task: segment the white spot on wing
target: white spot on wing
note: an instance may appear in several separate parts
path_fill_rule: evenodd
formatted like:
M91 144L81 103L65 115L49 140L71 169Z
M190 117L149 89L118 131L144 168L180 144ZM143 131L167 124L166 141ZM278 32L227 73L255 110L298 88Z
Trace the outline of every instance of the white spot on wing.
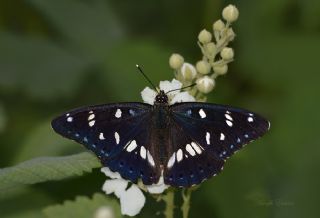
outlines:
M192 156L195 156L196 154L194 150L189 143L188 145L187 143L186 148L187 152Z
M155 163L153 158L150 152L148 150L147 152L147 156L148 162L152 165L150 166L155 166Z
M253 122L253 117L249 117L247 118L248 122Z
M147 156L146 150L144 146L141 146L140 151L140 156L144 159L146 159L146 154Z
M89 126L91 127L95 125L95 120L93 120L89 122Z
M233 124L230 120L226 120L227 125L230 127L234 126L233 125Z
M132 152L137 146L136 140L132 140L132 141L128 143L126 150L129 152Z
M210 144L210 133L208 132L206 132L206 141L209 146Z
M66 117L69 117L70 115L70 113L68 113L67 112Z
M114 135L116 142L116 144L119 144L120 140L120 137L118 132L115 132Z
M93 120L95 118L95 114L90 114L88 117L88 121Z
M231 120L229 121L233 121L233 119L229 114L225 114L226 119Z
M220 139L222 142L225 138L225 135L222 133L220 133Z
M101 140L105 140L104 134L102 133L99 134L99 139Z
M180 148L177 152L177 161L180 162L183 158L183 152Z
M67 120L67 122L72 122L73 121L73 117L68 117Z
M206 116L206 114L203 109L200 109L199 112L199 114L201 118L205 118Z
M167 164L167 167L170 168L174 165L175 161L175 153L173 153L171 157L170 156L169 160Z
M201 147L197 144L195 142L191 142L191 145L195 151L199 154L203 153L202 152Z
M115 114L115 117L118 118L120 118L122 115L122 111L119 109L118 108Z

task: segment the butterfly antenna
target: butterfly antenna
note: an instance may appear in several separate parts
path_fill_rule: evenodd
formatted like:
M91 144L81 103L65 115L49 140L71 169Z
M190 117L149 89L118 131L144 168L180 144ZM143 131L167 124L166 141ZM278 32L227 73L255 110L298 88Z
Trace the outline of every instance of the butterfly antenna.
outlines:
M151 85L157 93L159 93L156 87L152 82L143 71L141 67L137 64L136 65L136 66L140 72L144 77Z
M167 92L166 94L167 94L174 91L180 90L180 91L184 89L186 89L192 87L196 85L196 83L194 83L188 86L183 87L178 89L174 89Z

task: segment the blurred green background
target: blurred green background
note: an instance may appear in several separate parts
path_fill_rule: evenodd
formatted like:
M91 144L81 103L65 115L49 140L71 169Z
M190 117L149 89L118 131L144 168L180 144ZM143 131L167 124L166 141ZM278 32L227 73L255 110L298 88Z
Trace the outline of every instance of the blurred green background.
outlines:
M112 0L0 0L0 168L7 167L38 156L56 156L76 153L84 150L80 145L61 138L50 129L50 121L54 116L69 109L84 105L126 101L141 101L140 92L147 84L135 68L136 62L141 65L153 81L172 79L173 73L168 64L168 59L172 52L181 53L188 62L194 63L202 56L196 42L199 31L204 28L211 29L212 22L220 18L223 7L230 3L235 4L241 13L239 19L233 27L238 37L232 45L237 55L227 75L218 79L216 89L209 95L209 102L228 104L246 108L258 112L271 120L271 130L265 137L250 145L230 159L221 175L206 182L193 194L190 217L240 218L287 217L299 217L313 218L320 217L320 177L319 173L320 159L319 125L320 85L319 65L320 61L320 1L314 0L231 1L211 0L118 1ZM88 195L101 190L105 177L96 169L92 174L57 182L53 182L24 187L12 192L1 190L0 207L0 217L41 217L37 212L49 205L61 203L65 200L72 200L78 195ZM163 205L148 197L146 206L138 217L153 217L157 211L163 209Z

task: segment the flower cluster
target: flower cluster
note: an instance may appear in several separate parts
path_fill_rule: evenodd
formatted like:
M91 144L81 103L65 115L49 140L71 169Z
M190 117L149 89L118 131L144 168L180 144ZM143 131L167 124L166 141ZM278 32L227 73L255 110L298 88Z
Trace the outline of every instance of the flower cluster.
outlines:
M173 53L169 59L169 64L172 69L174 69L176 79L182 82L183 86L187 86L195 82L197 85L189 93L196 98L197 101L206 101L205 95L212 91L215 86L215 80L218 76L227 74L228 68L228 63L232 62L234 57L234 50L228 46L230 42L234 40L235 34L231 26L232 23L238 19L239 13L238 9L234 5L230 5L225 7L222 13L222 16L225 21L219 20L213 23L211 32L205 29L200 32L198 36L198 44L202 53L202 58L195 65L185 62L183 57L179 54Z
M232 48L228 47L229 42L233 41L235 37L235 33L231 27L232 23L237 20L239 13L235 6L229 5L222 11L222 16L225 21L219 20L212 24L212 32L203 29L198 36L198 44L202 53L202 59L198 61L195 65L185 62L183 57L179 54L172 54L169 60L169 65L174 71L175 78L171 81L161 81L159 85L159 90L154 90L147 87L140 93L144 102L153 105L158 91L163 90L166 94L168 91L169 104L181 102L206 101L205 95L212 91L215 86L215 80L218 76L226 74L228 70L228 64L234 59L234 52ZM122 178L119 173L113 172L105 166L102 170L108 178L112 178L107 180L103 186L103 190L108 194L114 193L120 199L121 207L121 211L123 215L134 216L138 214L144 205L146 200L143 191L153 194L160 194L167 190L168 186L164 184L163 176L161 176L157 184L147 186L140 183L136 184L132 184ZM190 91L180 91L181 88L194 84L197 83ZM100 210L98 214L104 214L107 210Z

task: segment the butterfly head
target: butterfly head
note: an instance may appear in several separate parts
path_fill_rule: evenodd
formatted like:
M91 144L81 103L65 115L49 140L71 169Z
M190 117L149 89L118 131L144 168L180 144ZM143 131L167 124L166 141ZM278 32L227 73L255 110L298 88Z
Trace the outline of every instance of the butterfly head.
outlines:
M168 102L168 97L166 93L162 90L160 90L159 95L158 93L155 99L155 102L158 103L163 103L167 104Z

